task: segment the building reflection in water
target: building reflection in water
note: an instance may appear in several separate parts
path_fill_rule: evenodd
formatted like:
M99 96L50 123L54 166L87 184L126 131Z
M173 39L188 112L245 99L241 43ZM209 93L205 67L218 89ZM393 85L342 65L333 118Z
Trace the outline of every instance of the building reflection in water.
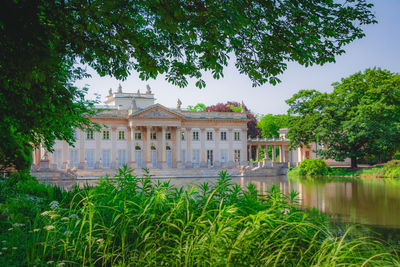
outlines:
M297 191L300 204L306 207L314 207L336 219L354 223L393 227L400 228L400 182L396 182L384 180L358 181L359 180L334 182L330 181L310 181L306 180L298 181L293 181L284 176L279 176L275 177L233 177L231 182L239 184L244 188L253 183L259 192L267 192L274 184L278 186L284 194L290 194L291 191ZM170 180L172 185L181 186L197 186L205 182L211 184L215 183L215 178L175 178L173 179L159 179L165 181ZM68 189L72 187L75 181L48 181ZM82 180L76 183L81 187L86 184L95 185L97 181L91 180Z

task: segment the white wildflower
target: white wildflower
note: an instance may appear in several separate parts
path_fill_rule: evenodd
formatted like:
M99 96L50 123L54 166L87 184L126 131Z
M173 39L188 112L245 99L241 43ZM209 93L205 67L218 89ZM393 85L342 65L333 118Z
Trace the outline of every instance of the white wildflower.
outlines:
M8 231L12 231L13 229L14 228L9 228Z
M46 212L42 212L41 215L42 216L46 216L51 212L49 211L44 211Z
M100 243L104 241L104 239L101 238L96 240L98 241L96 242Z
M57 267L64 266L66 264L63 262L59 262L57 265Z
M33 232L37 232L41 230L39 229L34 229Z
M47 261L47 264L53 264L55 262L53 261Z
M53 210L59 207L59 202L57 201L52 201L49 205L52 210L53 208Z
M48 231L49 231L55 228L53 225L47 225L49 226L45 226L44 229Z

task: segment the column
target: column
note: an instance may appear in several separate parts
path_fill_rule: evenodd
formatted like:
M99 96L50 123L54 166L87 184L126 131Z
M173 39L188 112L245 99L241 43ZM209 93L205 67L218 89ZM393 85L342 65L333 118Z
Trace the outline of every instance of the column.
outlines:
M146 139L144 143L145 150L146 156L146 168L150 169L151 168L153 167L151 161L151 144L150 140L151 126L147 126L146 129Z
M201 148L200 153L201 157L200 158L200 167L207 167L206 157L205 140L206 139L205 132L205 128L201 128L200 131L200 140Z
M268 164L268 158L269 160L268 151L268 145L264 145L264 154L263 163L263 167L266 168Z
M182 141L181 134L181 129L180 127L176 127L175 142L174 147L176 162L176 167L178 168L182 168L182 162L186 159L181 159L181 149L182 151L181 145Z
M283 162L283 158L282 153L283 152L282 145L279 145L278 150L279 148L279 160L281 164Z
M242 143L242 148L240 154L241 152L240 159L240 165L242 166L246 166L247 160L247 151L248 153L247 146L247 128L243 128L241 132L241 137L240 139Z
M163 168L163 169L167 168L166 155L166 128L167 127L163 126L160 128L162 129L161 134L162 135L161 142L161 168Z
M260 166L260 146L258 143L256 153L256 158L257 164L256 164L259 168Z
M99 168L103 169L102 158L102 149L101 145L102 135L102 131L98 132L93 132L96 144L96 148L97 154L98 152L100 156L99 161Z
M191 132L191 128L186 128L185 136L187 144L187 149L186 153L185 166L187 168L192 168L192 156L191 139L192 139Z
M215 130L214 143L215 141L214 160L214 166L216 167L220 167L220 129L218 128L213 129Z
M272 145L272 162L275 163L276 161L276 145Z
M233 156L233 138L233 129L228 129L227 133L228 143L228 163L227 167L229 168L233 168L234 167Z
M282 162L286 162L287 161L286 156L286 146L283 146L282 144Z
M86 132L84 131L76 130L77 135L76 133L77 138L76 142L79 142L79 156L80 160L78 165L78 169L83 169L85 154L85 148ZM96 152L95 155L97 154L97 150L94 152ZM94 161L96 158L95 156L95 158Z
M128 141L128 151L129 149L131 150L127 153L130 155L130 167L133 168L137 168L137 166L135 156L136 156L135 151L135 136L136 128L135 126L131 126L129 131L130 131L128 135L129 136Z
M112 126L110 134L111 142L111 148L112 146L111 153L111 169L116 169L117 165L117 159L116 142L116 128Z

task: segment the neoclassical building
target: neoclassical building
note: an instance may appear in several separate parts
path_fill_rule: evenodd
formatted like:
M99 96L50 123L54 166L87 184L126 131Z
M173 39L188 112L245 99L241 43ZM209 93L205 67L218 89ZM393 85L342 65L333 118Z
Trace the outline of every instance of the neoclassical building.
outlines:
M119 86L116 92L110 90L104 105L96 107L100 110L96 116L91 119L100 125L104 125L100 132L76 130L76 142L74 146L70 146L64 141L56 141L53 153L45 153L52 169L64 170L68 169L85 170L114 169L125 164L132 168L139 169L144 168L155 169L189 168L231 168L247 164L247 115L243 113L209 112L192 112L181 109L181 103L179 99L176 108L168 108L160 104L155 103L154 95L148 85L146 92L127 93ZM34 162L37 166L43 158L43 152L37 150L34 155Z

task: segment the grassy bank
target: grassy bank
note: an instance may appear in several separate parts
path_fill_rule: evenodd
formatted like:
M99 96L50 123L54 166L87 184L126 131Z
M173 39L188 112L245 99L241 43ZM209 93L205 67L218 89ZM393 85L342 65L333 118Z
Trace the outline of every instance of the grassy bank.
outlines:
M400 178L400 160L393 160L388 162L382 166L377 166L369 168L365 168L351 169L344 167L330 167L320 159L309 159L304 161L297 167L293 168L288 172L288 176L293 177L299 177L306 176L311 177L318 176L341 177L364 178Z
M263 266L267 265L290 266L302 266L319 265L323 266L346 265L368 266L399 265L400 259L395 250L372 237L361 236L352 228L345 230L332 226L326 217L314 210L303 210L299 207L295 193L285 197L275 186L265 195L260 195L252 184L243 190L239 185L233 185L223 171L214 186L205 182L196 188L177 188L166 182L153 183L148 177L140 178L133 176L131 170L124 169L116 176L117 182L106 178L100 181L97 187L73 188L69 193L56 187L42 185L25 175L1 181L0 202L0 233L1 247L0 266L14 265L19 266L34 265L41 266L84 265L105 266L116 265L120 266L205 265Z

